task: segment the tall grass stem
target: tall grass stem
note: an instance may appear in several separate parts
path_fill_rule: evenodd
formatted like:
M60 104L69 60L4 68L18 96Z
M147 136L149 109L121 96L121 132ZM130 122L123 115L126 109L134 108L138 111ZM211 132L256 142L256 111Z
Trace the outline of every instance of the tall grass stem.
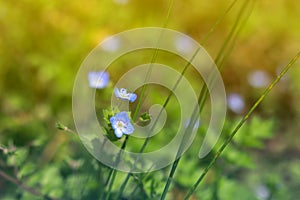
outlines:
M188 200L193 193L194 193L198 186L206 175L209 170L213 166L224 150L232 140L238 131L248 119L252 114L254 111L261 103L269 93L274 87L288 71L298 59L300 57L300 53L299 51L290 62L285 67L276 78L266 89L258 99L240 121L231 133L227 139L221 146L210 163L208 165L203 171L202 173L194 184L190 189L185 197L185 200Z

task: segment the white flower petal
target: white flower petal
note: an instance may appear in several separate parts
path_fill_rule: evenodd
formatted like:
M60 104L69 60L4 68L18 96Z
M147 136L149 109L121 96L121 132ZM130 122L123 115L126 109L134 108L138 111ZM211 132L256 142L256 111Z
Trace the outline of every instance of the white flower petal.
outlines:
M115 128L115 133L116 137L120 138L121 136L122 138L123 132L120 130L122 129L117 128L116 130Z

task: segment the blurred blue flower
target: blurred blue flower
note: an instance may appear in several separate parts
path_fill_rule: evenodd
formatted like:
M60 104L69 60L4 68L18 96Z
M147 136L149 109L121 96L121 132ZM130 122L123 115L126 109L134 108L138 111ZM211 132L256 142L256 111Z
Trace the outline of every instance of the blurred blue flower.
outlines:
M116 114L116 115L110 118L110 121L115 134L118 138L122 137L123 134L129 135L129 134L133 133L134 129L133 125L131 124L130 119L127 112L123 111Z
M88 73L89 86L92 88L102 89L106 87L108 85L109 81L109 76L108 72L102 71L92 71Z
M232 93L228 95L227 102L228 107L234 112L238 114L242 113L244 109L245 105L244 101L242 96L236 93Z
M131 101L129 102L134 102L136 100L137 96L136 94L127 92L127 90L123 88L120 89L120 90L117 88L116 87L114 91L116 96L116 97L121 99Z

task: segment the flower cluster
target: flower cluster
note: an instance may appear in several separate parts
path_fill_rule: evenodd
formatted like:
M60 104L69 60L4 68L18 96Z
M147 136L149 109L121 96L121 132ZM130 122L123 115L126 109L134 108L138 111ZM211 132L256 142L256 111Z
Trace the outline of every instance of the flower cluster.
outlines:
M113 111L109 112L111 111L104 110L105 114L106 121L109 127L107 130L107 134L109 135L113 130L115 137L120 138L121 138L123 134L128 135L129 135L134 132L134 128L131 122L130 116L127 112L123 111L119 112ZM105 71L91 71L93 72L89 72L88 77L89 85L91 88L102 89L106 87L108 85L109 81L109 74ZM126 100L130 102L134 102L137 98L137 95L133 93L128 92L127 89L123 88L117 89L119 88L115 88L114 93L116 97L122 100Z
M130 134L134 131L134 128L130 121L130 119L127 112L123 111L116 114L116 115L110 118L110 122L111 124L115 134L118 138L122 137L123 134L129 135ZM131 102L133 102L137 99L137 95L133 93L129 93L126 89L122 88L121 89L115 88L114 92L117 98L119 98L123 100L127 100Z

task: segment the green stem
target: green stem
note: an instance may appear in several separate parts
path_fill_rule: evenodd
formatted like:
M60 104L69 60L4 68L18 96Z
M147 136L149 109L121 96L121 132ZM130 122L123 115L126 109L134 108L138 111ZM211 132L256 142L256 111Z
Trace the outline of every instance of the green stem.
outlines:
M119 163L122 151L123 150L124 150L128 141L129 137L127 134L126 137L122 145L121 149L118 154L116 160L115 165L110 172L109 178L107 179L107 183L108 182L110 178L111 178L111 179L108 190L107 195L105 199L108 200L110 198L111 190L115 180L116 174L117 176L117 170L116 172L115 168L117 165Z
M26 191L42 199L51 200L58 200L57 198L51 197L47 195L42 193L43 192L37 191L37 190L26 185L24 183L17 179L11 176L5 172L0 169L0 177L1 177L6 180L21 188Z
M251 108L241 120L238 124L234 129L227 139L221 146L212 160L206 168L205 168L200 176L193 186L190 189L185 198L185 200L189 199L203 179L206 175L210 168L213 166L224 150L231 141L238 131L243 125L251 115L253 112L260 104L265 98L268 94L281 79L288 71L298 59L300 55L299 51L296 55L289 63L281 72L274 81L270 84L259 98L254 104Z
M117 171L116 170L112 170L112 171L111 175L112 173L111 179L108 190L107 195L105 199L105 200L109 200L110 198L112 187L115 180L116 174L117 176Z
M242 7L239 12L237 17L236 18L235 22L229 34L221 48L216 59L215 58L215 63L216 63L218 67L218 65L222 57L223 53L226 49L228 47L229 43L232 39L234 34L235 33L243 15L247 6L247 4L251 1L246 0L242 6Z
M225 15L230 11L237 0L235 0L228 8L221 17L220 17L209 31L202 40L201 44L205 43L208 38L213 32L216 28L219 23L223 20ZM197 50L189 62L184 68L179 79L176 82L172 91L174 91L177 87L181 80L185 72L188 68L190 65L190 64L199 51L201 49L197 49ZM171 174L171 176L168 180L166 185L165 190L168 189L171 180L176 168L179 161L179 159L175 159L177 160L175 161L170 174ZM132 173L128 173L121 187L118 197L120 197L120 196L124 190L130 178L131 174ZM158 116L160 116L160 115L162 111L167 105L172 95L171 91L165 102ZM144 143L140 151L141 154L144 150L148 142L149 138L147 138ZM153 128L152 126L152 130L155 126L159 117L158 117L154 123Z
M216 28L221 22L224 19L225 15L229 13L229 12L237 1L238 0L236 0L232 2L232 3L224 13L220 17L210 29L209 31L204 37L201 41L201 45L205 44L209 36L213 33ZM176 89L186 71L197 54L199 52L200 48L198 49L197 49L195 53L187 64L184 68L179 79L176 82L172 90L173 91ZM155 126L159 117L163 110L167 105L169 101L173 94L174 93L170 92L162 108L159 113L157 118L152 127L151 130L154 129ZM129 172L121 186L121 188L118 197L120 197L124 190L130 178L131 174ZM149 138L146 138L146 139L140 151L140 153L142 153L147 145ZM179 160L178 161L176 160L175 162L178 162Z
M184 74L188 68L191 64L192 59L193 60L200 50L200 48L198 48L190 60L190 62L188 62L181 73L181 75L177 80L174 86L170 92L158 115L158 116L154 122L149 132L149 136L151 134L155 127L162 112L166 107L173 94L172 91L176 90ZM121 186L118 197L120 197L122 194L132 174L133 173L129 172L126 177L124 181ZM147 137L144 142L139 152L140 153L142 153L146 147L150 139L150 137ZM132 166L135 166L135 164L138 160L137 158ZM131 172L133 169L132 167Z
M218 19L210 29L201 40L200 44L203 45L205 42L206 44L206 42L209 37L214 31L218 25L222 22L225 17L233 7L236 4L237 0L234 0L227 9Z
M141 106L142 100L144 96L147 86L147 84L144 84L141 91L140 97L137 104L133 117L133 121L135 121L136 120ZM153 66L154 63L157 58L159 49L157 48L155 48L155 51L153 55L151 60L149 69L146 75L146 77L144 83L147 83L150 78ZM174 0L170 0L167 13L167 16L164 22L163 27L164 28L166 27L169 20L172 8L173 8ZM163 30L160 34L160 35L157 42L157 47L160 42L163 32Z
M234 25L222 47L218 54L217 59L216 57L215 62L217 66L220 71L222 70L227 59L232 51L234 44L239 33L242 29L243 26L246 22L250 16L251 11L244 19L241 23L239 23L243 18L242 19L242 14L244 14L246 6L247 6L247 1L245 1L245 3L239 13L236 19L237 19ZM200 111L201 113L203 109L207 98L209 94L208 93L208 88L204 85L201 90L201 100L199 101ZM209 84L209 85L213 85L215 80L215 74L211 73L210 72L208 80ZM230 44L229 41L233 41ZM240 26L238 25L241 24ZM223 56L221 55L224 54Z
M160 199L161 200L165 199L165 198L167 194L171 183L173 178L173 176L175 173L176 169L181 157L178 157L174 162L172 165L170 173L167 179L166 186L165 184L164 190Z
M237 34L234 33L238 33L238 27L242 18L242 14L243 14L247 6L247 1L245 1L245 3L242 7L230 32L221 48L215 61L217 66L221 67L220 64L222 63L223 66L225 57L222 58L223 53L224 54L228 55L232 48L228 48L228 46L231 47L233 46L229 44L234 43L234 39ZM164 190L160 199L164 200L168 191L172 181L179 162L180 161L180 157L178 157L172 165ZM208 95L208 90L206 86L204 85L201 90L198 100L198 104L200 105L200 114L204 108L204 104ZM213 80L215 74L210 73L209 82L213 82L214 78ZM236 1L234 1L229 7L229 9L231 9ZM190 126L194 126L195 122L194 120L194 122L190 124ZM183 134L185 135L188 133L186 132ZM227 10L225 13L229 12ZM232 41L231 43L229 42Z
M138 114L140 110L142 101L147 87L147 84L144 84L142 88L142 89L135 111L133 115L133 121L136 121ZM153 64L157 58L158 54L158 48L156 48L154 53L152 57L150 67L146 75L145 81L143 82L147 83L150 77L152 71L153 65ZM173 8L174 0L170 0L169 6L168 7L167 16L162 27L165 28L169 20L172 8ZM110 197L111 189L115 179L117 173L115 169L113 167L112 172L112 178L108 191L107 199ZM124 148L121 150L125 149L127 141L129 138L129 136L127 135L123 144ZM161 34L157 42L159 43L161 39L163 32L161 32ZM119 197L121 193L119 193L118 197Z

